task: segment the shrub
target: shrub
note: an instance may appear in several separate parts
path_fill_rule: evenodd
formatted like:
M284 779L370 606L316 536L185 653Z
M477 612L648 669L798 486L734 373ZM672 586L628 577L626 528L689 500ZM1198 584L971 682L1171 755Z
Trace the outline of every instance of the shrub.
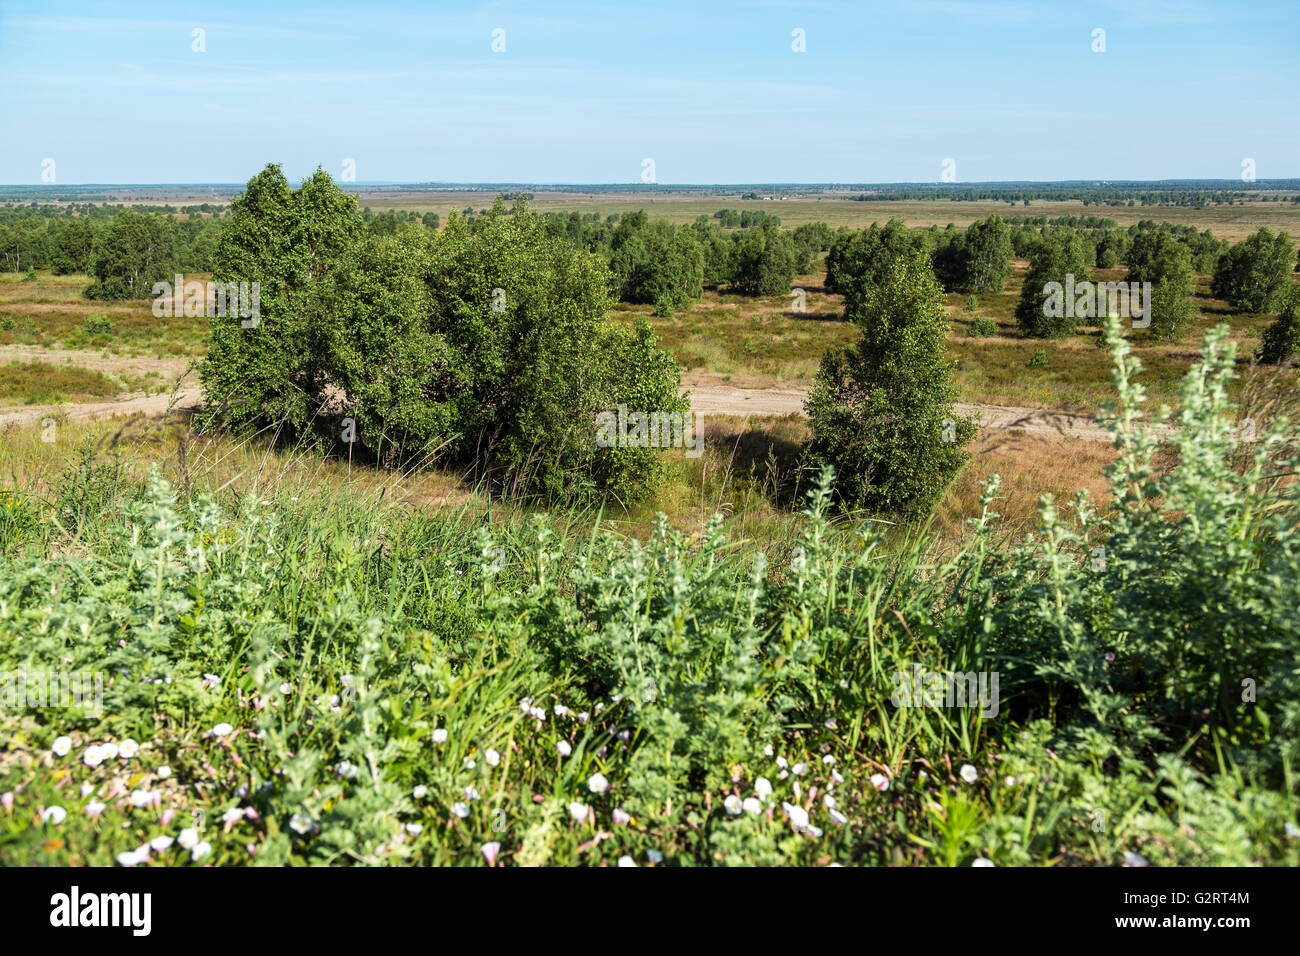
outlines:
M1020 328L1027 336L1040 338L1068 336L1074 333L1077 322L1072 310L1064 308L1054 309L1059 315L1048 315L1052 293L1048 288L1048 283L1057 283L1064 288L1070 275L1076 283L1089 279L1083 240L1073 232L1059 232L1044 236L1034 251L1030 269L1026 277L1015 313Z
M998 335L1000 331L999 326L992 320L981 318L973 318L969 324L969 335L973 337L988 337Z
M896 262L886 283L870 295L858 320L863 335L855 345L826 354L806 403L812 436L804 452L807 468L834 468L836 497L846 506L909 516L921 514L937 500L967 458L963 447L975 433L975 424L954 417L956 389L944 357L947 324L940 291L927 257L919 253Z
M765 219L759 226L737 234L731 253L729 280L734 291L744 295L761 296L781 295L788 292L796 271L796 252L793 240L770 219Z
M1226 299L1233 308L1258 313L1276 311L1282 308L1292 287L1291 266L1295 256L1294 247L1288 233L1280 232L1275 235L1266 228L1261 228L1258 232L1232 247L1219 258L1212 280L1213 295Z
M1300 289L1292 292L1288 301L1274 321L1262 333L1258 359L1266 364L1279 364L1286 361L1300 352Z

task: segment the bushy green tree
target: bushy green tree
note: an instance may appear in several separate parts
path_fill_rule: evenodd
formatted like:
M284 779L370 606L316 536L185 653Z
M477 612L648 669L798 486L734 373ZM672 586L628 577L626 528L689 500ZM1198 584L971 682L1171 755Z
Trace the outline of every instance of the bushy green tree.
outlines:
M891 275L895 261L922 250L926 244L923 236L908 229L902 221L894 218L881 227L875 224L863 230L841 234L835 241L827 258L827 288L844 296L846 317L853 318L861 309L871 291L881 285Z
M1290 291L1292 266L1295 256L1295 247L1286 232L1275 233L1262 227L1258 232L1232 247L1219 258L1212 280L1212 293L1226 300L1234 308L1256 313L1275 311L1282 307Z
M1070 275L1075 283L1088 280L1087 259L1082 239L1074 232L1055 232L1042 237L1034 251L1030 269L1026 277L1015 313L1019 327L1027 336L1040 338L1066 336L1074 333L1077 323L1070 308L1052 309L1054 291L1048 284L1055 283L1065 287ZM1049 314L1053 310L1060 315Z
M1196 308L1189 298L1194 290L1195 273L1191 251L1187 245L1167 231L1145 231L1135 236L1128 252L1129 269L1126 281L1130 283L1151 283L1151 332L1153 336L1167 340L1175 338L1180 330L1195 316Z
M651 222L643 211L625 215L611 237L610 268L614 275L619 299L626 302L655 305L657 314L667 315L698 300L703 292L705 252L691 227L675 225L665 220ZM580 249L583 227L580 219L576 224L577 242Z
M739 233L731 252L730 271L730 283L733 290L745 295L760 296L782 295L788 292L796 272L796 252L794 243L789 234L781 231L770 217L757 226Z
M1293 290L1278 316L1262 333L1259 360L1266 364L1279 364L1288 360L1300 352L1300 288Z
M961 284L957 291L978 293L997 292L1001 291L1011 271L1012 246L1010 231L999 215L993 214L986 219L971 224L966 231L963 247Z
M845 506L911 517L923 513L939 499L968 457L964 447L977 431L973 422L955 416L956 387L944 354L948 325L942 304L942 294L926 256L918 252L895 261L884 283L870 292L856 319L863 333L855 345L826 353L806 403L812 436L805 449L805 464L815 471L827 465L834 467L836 495Z
M83 292L88 298L109 300L140 299L151 296L154 282L171 281L180 264L183 245L180 227L172 217L154 213L137 213L129 208L115 215L96 243L90 269L95 282Z

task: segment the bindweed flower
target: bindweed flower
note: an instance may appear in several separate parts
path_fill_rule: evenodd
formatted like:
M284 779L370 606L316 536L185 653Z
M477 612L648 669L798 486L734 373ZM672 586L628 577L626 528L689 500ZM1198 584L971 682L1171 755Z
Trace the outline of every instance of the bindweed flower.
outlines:
M616 825L625 825L630 823L631 817L626 811L621 808L615 808L612 813L612 822Z
M888 777L879 773L875 773L869 778L871 785L880 792L884 792L889 789L890 783Z
M0 805L7 811L12 809L14 801L14 796L12 791L8 791L1 795L0 796Z
M500 759L500 754L495 750L490 748L485 751L484 756L485 762L490 766L495 767L499 765Z
M588 781L588 787L591 793L604 793L609 789L609 785L608 781L604 775L598 772L592 775Z
M228 723L223 722L214 726L210 732L213 737L222 738L229 736L233 731L232 725Z
M463 819L469 816L470 808L465 803L457 802L452 805L451 810L452 815L459 819Z
M56 826L62 824L66 818L67 812L63 807L58 805L47 807L42 814L42 821L46 823L51 823Z
M225 811L222 817L223 822L228 828L241 821L244 816L243 810L237 807Z
M662 862L664 858L662 852L652 849L646 851L647 860L653 864L658 864Z
M484 844L480 848L480 852L488 866L492 866L497 858L502 844L496 841L492 841Z
M440 745L446 742L448 738L448 732L444 727L433 730L432 737L433 742Z
M1147 867L1151 864L1142 855L1132 852L1125 851L1123 855L1124 865L1128 867Z
M556 749L560 756L565 757L569 756L572 751L572 746L566 741L562 740L557 742Z
M191 849L197 845L199 841L199 831L195 828L185 828L180 831L177 842L184 849ZM299 819L299 815L295 815L293 820ZM291 827L293 827L293 821L291 821ZM301 830L297 832L305 832Z
M480 798L480 794L474 786L470 785L466 787L464 792L466 800L471 802Z
M742 803L742 808L747 812L754 815L762 813L762 806L759 800L753 797L748 797Z
M134 757L138 751L139 747L138 743L130 737L121 742L119 749L119 756L125 759L130 759Z
M802 776L807 774L808 770L807 764L802 762L794 765L791 769L792 773L797 776Z
M93 801L85 806L85 811L87 816L92 819L97 818L107 806L101 802Z
M150 847L156 852L162 852L170 848L175 839L167 835L161 835L152 839L149 843Z
M733 794L727 796L724 801L724 808L729 815L736 816L741 814L742 810L742 800L737 796Z
M964 764L960 769L960 776L965 782L974 784L976 782L978 775L975 767L970 764Z
M161 765L155 772L160 779L165 779L171 776L172 771L169 765Z
M118 745L114 742L108 742L100 745L100 750L106 760L111 760L117 758L119 751Z
M588 807L584 804L575 801L568 804L568 811L570 815L575 821L582 822L586 820L588 815Z
M83 798L89 796L95 792L95 786L87 783L82 785L80 789L80 796Z
M417 785L412 791L412 796L416 799L424 799L427 797L429 792L427 786L423 785Z
M216 689L220 684L220 679L217 675L211 674L205 674L201 686L205 689Z
M846 825L848 822L847 817L837 809L832 809L828 812L832 820L838 825Z
M463 767L466 769L474 769L476 766L476 762L470 757L464 757L463 760Z
M628 855L624 855L619 858L617 865L619 867L636 867L637 865L633 858Z
M823 806L828 810L833 810L837 808L837 802L833 796L827 793L823 798Z
M285 682L280 685L279 690L283 696L290 696L294 689L293 685L291 683Z
M67 736L59 736L53 742L51 746L52 752L57 756L61 757L65 756L70 752L72 743L71 738Z
M765 798L771 795L773 791L770 781L763 777L759 777L755 782L754 789L757 796L761 798Z
M116 858L116 862L123 867L132 867L142 863L147 862L148 857L147 853L142 855L138 849L119 853Z
M418 835L423 831L423 825L419 823L409 823L404 826L407 833L413 836Z
M800 831L808 828L809 820L807 811L802 807L783 802L783 808L793 829Z
M985 858L980 857L973 861L971 865L974 867L992 867L996 865L993 862Z
M313 827L313 821L306 815L299 813L294 813L290 820L290 828L301 835L309 832Z
M196 862L201 860L211 855L212 848L209 842L203 841L194 846L191 850L191 859Z

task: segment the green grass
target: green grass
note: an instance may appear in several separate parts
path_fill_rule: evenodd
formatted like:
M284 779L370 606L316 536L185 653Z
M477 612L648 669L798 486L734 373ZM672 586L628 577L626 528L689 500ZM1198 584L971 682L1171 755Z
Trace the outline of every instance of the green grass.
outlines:
M119 392L120 386L99 372L68 365L58 365L41 362L13 362L0 366L0 402L20 402L24 404L57 404L77 400L87 400L112 396Z

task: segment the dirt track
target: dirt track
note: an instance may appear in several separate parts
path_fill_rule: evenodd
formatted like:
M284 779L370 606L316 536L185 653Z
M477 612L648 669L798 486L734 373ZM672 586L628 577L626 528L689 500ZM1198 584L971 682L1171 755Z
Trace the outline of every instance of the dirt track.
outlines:
M140 373L150 371L165 373L162 381L171 386L167 395L127 395L117 400L52 406L27 406L0 413L0 426L37 424L48 415L78 421L139 414L159 415L171 408L197 407L201 395L193 373L186 374L188 361L145 358L106 358L97 353L8 346L0 348L0 360L46 361L56 365L68 359L82 367L106 371ZM777 387L758 382L727 385L708 375L689 377L685 385L692 390L692 409L701 416L731 416L802 415L806 391L795 386ZM1033 408L958 403L957 415L979 417L985 429L1018 428L1029 434L1068 437L1091 441L1110 441L1110 435L1096 424L1091 416Z

